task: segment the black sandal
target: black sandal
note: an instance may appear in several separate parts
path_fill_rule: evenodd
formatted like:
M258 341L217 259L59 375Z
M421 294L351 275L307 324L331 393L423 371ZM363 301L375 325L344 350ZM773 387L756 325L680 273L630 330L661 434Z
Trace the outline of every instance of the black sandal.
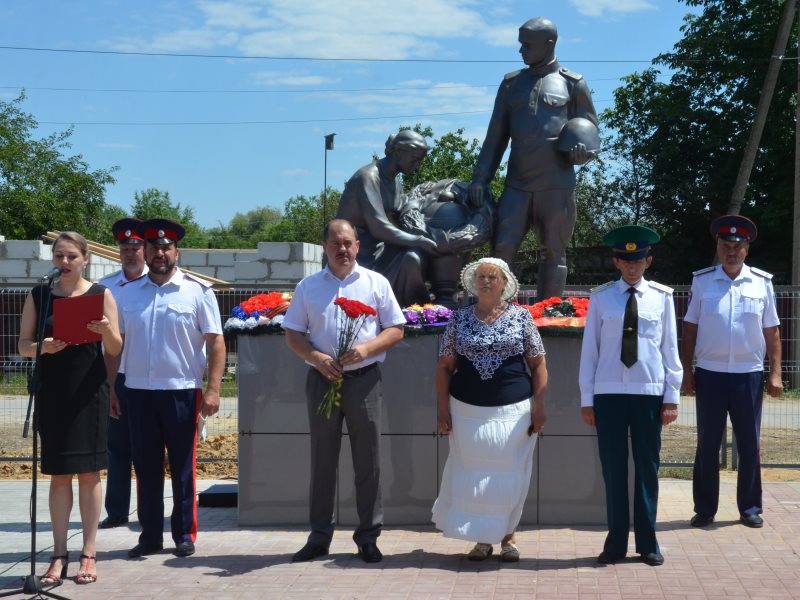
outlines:
M40 577L40 583L44 586L53 586L60 585L67 574L69 559L68 553L64 555L54 556L50 556L50 564L46 574ZM55 562L59 560L64 561L61 571L60 577L55 575L51 571Z
M75 584L89 584L97 581L97 574L89 572L88 570L91 565L91 561L94 560L96 569L97 564L95 556L90 556L82 553L79 558L86 561L85 567L80 569L75 578Z

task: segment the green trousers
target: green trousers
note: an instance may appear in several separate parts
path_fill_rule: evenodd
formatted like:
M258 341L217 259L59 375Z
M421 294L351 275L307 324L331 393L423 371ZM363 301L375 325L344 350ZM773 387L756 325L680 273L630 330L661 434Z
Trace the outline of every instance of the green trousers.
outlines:
M628 435L630 438L635 472L633 515L636 553L643 554L659 551L655 530L657 509L659 456L661 444L661 410L663 398L659 396L627 394L602 394L594 396L594 405L600 457L606 493L608 532L603 551L622 558L627 554L630 518L628 483Z

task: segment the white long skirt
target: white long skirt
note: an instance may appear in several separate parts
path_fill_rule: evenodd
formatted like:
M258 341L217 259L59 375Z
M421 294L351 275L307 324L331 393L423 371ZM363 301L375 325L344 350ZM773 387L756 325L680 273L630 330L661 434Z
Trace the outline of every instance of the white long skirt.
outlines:
M495 407L474 406L450 397L450 409L453 427L449 439L449 452L442 479L439 495L432 508L432 519L435 525L447 537L485 543L498 543L518 526L530 483L536 435L528 436L527 431L531 423L529 399L510 405Z

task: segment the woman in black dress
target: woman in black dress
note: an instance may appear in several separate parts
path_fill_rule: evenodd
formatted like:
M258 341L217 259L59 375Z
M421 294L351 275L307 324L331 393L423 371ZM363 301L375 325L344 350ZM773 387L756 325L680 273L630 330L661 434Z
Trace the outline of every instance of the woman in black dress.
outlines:
M37 395L35 418L42 445L41 472L51 476L49 504L54 540L54 550L47 573L40 579L43 585L53 585L67 574L67 530L73 502L72 477L77 474L80 511L83 529L83 545L76 583L91 583L96 581L95 542L102 503L101 485L99 471L107 466L106 454L109 396L102 350L115 357L121 350L122 342L117 323L117 307L109 290L84 278L84 271L89 260L88 243L82 236L73 232L62 232L53 245L53 265L61 271L52 290L46 285L36 286L27 297L21 318L19 351L23 356L35 357L37 343L41 343L40 360L38 366L40 385ZM101 335L102 342L69 345L53 338L53 300L58 297L76 297L91 294L103 294L103 319L89 322L87 329ZM41 310L47 311L44 339L37 341L38 316Z

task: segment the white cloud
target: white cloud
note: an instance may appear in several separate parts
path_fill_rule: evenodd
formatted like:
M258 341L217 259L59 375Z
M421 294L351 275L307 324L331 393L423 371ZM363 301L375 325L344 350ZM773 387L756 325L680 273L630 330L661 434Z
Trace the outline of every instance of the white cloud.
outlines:
M135 149L139 147L134 144L127 143L113 142L100 142L95 145L99 148L112 149Z
M261 71L251 74L256 84L268 86L316 86L335 83L339 80L325 76L301 72Z
M292 177L305 177L310 175L310 171L308 169L298 168L293 169L285 169L279 173L283 176Z
M492 87L470 86L455 82L445 82L432 86L423 88L418 80L397 83L391 87L398 88L390 93L373 92L353 93L332 93L327 96L347 106L351 106L357 111L365 115L382 114L390 115L419 114L435 114L453 112L491 111L496 90Z
M506 24L488 28L481 33L481 38L487 43L493 46L502 47L519 47L518 38L520 24Z
M436 56L443 52L437 40L452 38L474 39L498 35L483 19L482 4L469 0L406 0L401 6L394 0L241 0L195 0L197 23L196 28L186 27L183 22L178 30L162 30L151 38L136 36L116 40L112 45L119 50L181 52L207 50L218 47L233 48L244 55L263 56L317 56L331 58L371 57L395 59ZM162 22L175 22L165 18Z
M592 17L597 17L602 16L608 13L626 13L639 12L645 10L654 10L658 8L655 3L649 0L569 0L578 12L584 15Z
M235 32L228 32L206 28L198 29L184 29L158 34L149 41L143 38L129 37L122 38L112 43L112 47L118 50L130 52L142 51L153 52L171 52L176 53L198 51L205 51L220 47L229 47L237 43L239 39L239 34Z

